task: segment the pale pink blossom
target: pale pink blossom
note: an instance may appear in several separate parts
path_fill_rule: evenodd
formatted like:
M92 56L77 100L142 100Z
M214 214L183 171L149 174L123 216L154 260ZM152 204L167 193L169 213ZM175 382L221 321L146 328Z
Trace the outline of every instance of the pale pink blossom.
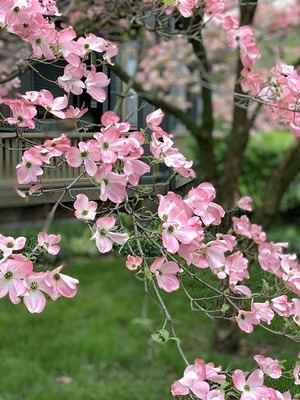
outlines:
M119 245L124 245L128 241L129 237L127 233L114 232L116 223L116 219L113 217L101 217L96 222L96 233L92 236L91 240L95 240L98 250L102 253L106 253L112 250L113 243L117 243Z
M60 248L59 244L61 240L61 236L59 235L49 234L46 232L39 232L38 237L38 245L50 254L52 255L56 255L60 252Z
M64 68L64 75L59 77L57 81L58 85L61 87L68 93L70 92L76 95L81 95L85 86L84 82L81 79L83 78L85 70L85 67L81 65L79 67L75 67L69 64Z
M280 316L284 317L288 317L291 315L292 311L292 303L290 303L288 297L285 295L281 295L271 300L271 306L273 310L274 311Z
M45 293L51 297L52 296L55 301L56 297L57 296L53 293L53 289L47 285L45 281L48 276L49 272L32 272L31 274L26 276L24 282L26 286L27 290L24 294L23 300L26 307L30 313L42 313L46 305L46 298Z
M237 317L235 317L237 323L240 329L247 333L252 333L253 331L253 326L255 325L259 325L260 323L260 318L259 314L255 311L246 311L240 310Z
M34 129L35 128L35 124L33 120L37 113L37 112L36 108L28 103L25 102L20 100L16 100L12 101L9 101L8 104L12 112L13 116L11 117L6 118L6 121L11 125L16 125L16 126L25 128Z
M252 211L252 206L249 204L252 202L252 198L249 196L243 196L238 202L238 207L246 211Z
M15 251L18 251L23 249L25 245L26 241L26 238L22 236L16 238L16 239L12 237L0 236L0 250L3 254L4 258L10 255Z
M110 79L102 72L96 72L96 68L92 67L91 71L87 74L85 84L86 90L87 92L91 97L99 102L103 103L105 100L107 95L105 90L103 88L108 86L110 82Z
M26 198L34 194L35 193L39 192L43 185L41 184L34 184L36 185L32 185L29 190L23 191L16 188L15 190L18 195L23 198Z
M185 201L193 210L195 214L199 216L205 225L219 225L225 213L224 209L219 205L212 201L216 198L216 193L215 189L211 183L204 182L189 191L187 199Z
M97 169L97 165L96 162L100 162L101 154L96 140L90 140L86 142L79 142L78 147L73 146L68 149L65 154L66 159L68 163L71 167L77 168L84 164L86 171L88 175L93 177L96 173Z
M247 400L262 399L267 398L268 392L266 388L263 384L264 382L264 377L263 372L259 369L257 369L246 379L245 373L239 369L234 371L232 378L234 385L242 394L240 400Z
M19 184L24 184L33 183L37 182L39 176L43 175L43 171L42 167L43 163L41 159L29 153L29 151L25 151L23 154L22 158L22 162L17 165L16 168L17 176L17 180Z
M94 177L95 181L100 184L100 200L105 201L109 200L117 204L122 202L126 195L127 177L124 175L120 175L116 173L112 172L112 164L105 164L98 168L96 173Z
M67 275L60 273L64 265L61 265L47 274L45 278L45 283L53 289L55 297L60 295L64 297L71 298L75 296L77 292L77 286L79 282L78 280L71 277Z
M59 118L63 119L65 118L65 114L62 110L66 108L68 104L68 98L66 95L61 97L54 98L53 94L49 91L44 89L40 91L40 98L39 96L38 104L43 107L49 112Z
M20 296L24 295L26 291L26 288L24 284L24 279L27 275L31 273L33 269L33 265L31 261L24 256L20 254L12 255L7 259L0 265L0 298L2 298L8 294L10 299L12 303L17 304L20 302Z
M263 303L257 303L257 302L252 304L252 311L256 312L259 316L261 320L265 322L269 325L273 319L274 317L274 313L270 305L270 303L271 302L267 301Z
M86 195L82 194L78 194L74 203L75 213L75 217L79 219L87 221L91 221L95 219L96 215L97 208L98 204L94 201L89 201L88 197Z
M296 299L292 299L292 313L294 322L300 327L300 299L298 298L294 298Z
M282 371L278 360L275 360L269 357L265 357L262 355L257 355L253 357L255 358L254 359L263 372L265 374L269 376L274 379L278 379L282 376Z
M143 258L141 257L128 255L125 264L127 268L131 271L136 271L141 264L142 264L143 260Z
M298 364L294 367L293 371L294 381L295 385L300 385L300 364Z
M179 289L180 285L179 279L177 278L177 274L180 269L177 263L172 261L166 261L164 257L160 257L153 262L150 268L151 272L155 274L158 286L162 289L167 292L171 292Z

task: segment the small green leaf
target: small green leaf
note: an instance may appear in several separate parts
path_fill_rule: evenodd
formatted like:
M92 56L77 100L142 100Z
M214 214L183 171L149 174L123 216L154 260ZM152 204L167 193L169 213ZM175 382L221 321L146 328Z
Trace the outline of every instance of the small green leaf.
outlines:
M164 329L162 329L151 335L152 340L156 342L162 344L160 343L165 343L169 340L171 339L169 333L166 329L162 328Z
M221 308L221 312L224 314L228 311L229 307L229 305L225 303L224 303Z

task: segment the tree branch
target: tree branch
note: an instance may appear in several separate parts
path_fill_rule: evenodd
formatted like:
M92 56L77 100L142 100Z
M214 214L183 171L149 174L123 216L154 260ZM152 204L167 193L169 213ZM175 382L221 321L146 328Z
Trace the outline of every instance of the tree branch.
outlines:
M264 197L261 205L257 211L256 218L257 221L265 226L270 225L277 215L279 205L281 200L289 185L295 178L300 171L300 139L296 139L286 154L282 161L274 171L268 182Z
M209 76L210 68L205 47L202 40L191 39L190 41L193 47L195 54L200 62L200 81L202 80L205 84L202 86L201 91L202 107L203 107L201 128L194 132L192 132L199 146L201 178L216 183L217 181L217 169L214 151L213 131L214 127L213 105L212 98L212 94ZM201 27L202 20L199 21Z
M243 93L240 82L241 78L241 73L243 66L239 55L237 63L236 70L235 94L233 98L234 105L233 110L233 115L231 128L229 136L228 148L225 157L224 173L221 179L220 201L227 207L230 207L234 201L237 190L238 182L242 168L244 155L248 142L251 123L248 119L248 101L242 108L239 104L238 94ZM240 26L245 25L252 25L257 5L257 0L253 0L250 4L240 4Z
M198 126L196 122L186 113L178 108L174 106L170 103L166 102L162 99L157 97L153 94L149 92L145 92L140 84L132 79L132 78L119 64L115 64L110 66L110 68L121 80L127 84L131 81L131 86L139 96L145 100L150 104L156 107L163 109L164 111L173 115L177 118L190 130L197 130Z

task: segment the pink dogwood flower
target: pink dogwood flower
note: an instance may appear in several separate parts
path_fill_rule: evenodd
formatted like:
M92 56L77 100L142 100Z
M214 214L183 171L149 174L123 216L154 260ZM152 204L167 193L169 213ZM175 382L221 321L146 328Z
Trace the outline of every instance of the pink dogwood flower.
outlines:
M42 313L46 305L46 300L45 293L54 299L55 301L57 297L55 293L53 293L53 289L46 284L46 280L48 276L49 272L40 273L42 272L33 272L24 279L27 290L24 294L23 300L26 307L30 313Z
M263 386L264 381L264 377L263 373L261 369L257 369L246 379L244 371L238 369L234 371L232 378L234 385L242 394L240 400L248 400L261 399L267 398L268 394L267 388Z
M249 204L252 202L252 198L249 196L243 196L237 203L239 208L244 210L247 211L252 211L252 206Z
M253 303L251 309L258 314L261 320L265 322L269 325L273 319L274 317L274 313L270 305L270 303L271 302L267 301L263 303Z
M65 156L67 161L70 166L76 168L80 167L80 165L84 164L86 171L90 176L94 176L97 170L97 166L96 162L100 161L101 156L97 141L95 140L90 140L86 142L79 142L78 147L73 146L67 150Z
M238 325L240 329L247 333L249 333L253 332L253 326L255 325L259 325L260 321L260 317L258 313L255 311L247 311L239 310L238 316L236 317L235 318Z
M164 114L162 110L160 109L158 109L153 112L147 115L146 118L146 122L148 127L153 131L155 131L161 124L163 120L164 116Z
M45 282L48 286L52 288L55 294L56 293L64 297L71 298L75 296L77 292L77 286L79 282L78 280L67 275L61 273L61 271L63 267L63 264L55 269L48 273L45 278Z
M281 295L271 300L271 306L274 311L280 316L284 317L288 317L291 315L292 311L292 303L290 303L288 297L285 295Z
M143 258L141 257L128 255L126 261L126 267L131 271L136 271L138 268L142 263L143 262Z
M66 108L68 104L68 98L66 95L61 97L54 98L53 94L49 91L44 89L42 90L41 90L39 99L38 104L43 107L49 112L59 118L63 119L65 118L65 114L62 110Z
M34 184L36 185L32 185L29 190L23 191L16 188L15 190L18 195L23 198L26 198L34 194L35 193L39 192L43 185L41 184Z
M19 237L15 239L11 237L0 236L0 251L2 251L4 257L11 255L14 251L18 251L24 248L26 242L26 238L22 236Z
M103 88L108 86L110 82L110 79L102 72L96 72L96 68L92 67L91 71L88 73L86 78L85 85L87 93L90 94L91 97L99 102L103 103L105 100L107 96L106 92Z
M275 360L269 357L265 357L262 355L256 355L255 354L254 359L257 363L263 372L265 374L269 376L274 379L278 379L282 376L282 371L278 360Z
M197 218L194 220L188 218L184 209L174 208L169 213L168 221L164 222L163 225L162 239L164 247L170 252L174 254L179 250L180 243L186 244L190 244L193 240L197 238L198 234L198 229L194 222L197 222Z
M164 257L160 257L153 262L150 269L155 275L157 282L158 286L162 289L167 292L171 292L179 289L180 285L179 280L176 275L180 269L176 262L172 262L166 261Z
M113 217L101 217L96 222L96 231L94 235L93 235L91 239L96 241L96 245L100 253L106 253L112 250L113 243L116 243L120 245L124 245L128 241L129 237L127 233L113 232L116 224L116 219Z
M30 153L29 151L25 151L23 154L22 158L22 162L17 165L16 168L17 176L17 180L19 184L24 184L33 183L37 182L39 176L43 175L43 171L42 167L43 163L41 159L31 154Z
M20 302L20 296L23 296L26 291L26 288L24 284L24 279L27 275L31 273L33 269L33 263L24 256L20 254L15 254L17 255L12 255L7 259L0 265L0 298L2 298L8 294L10 299L12 303L17 304Z
M173 383L171 387L171 392L173 396L185 396L191 393L200 399L205 400L210 388L209 384L203 380L203 378L199 372L198 367L194 365L190 365L185 369L183 378Z
M298 298L294 298L296 299L292 299L292 309L293 319L296 324L300 327L300 299Z
M105 164L98 168L96 173L94 177L95 181L100 184L100 200L105 201L109 200L117 204L122 202L126 196L126 192L127 178L125 175L120 175L116 173L112 172L112 164Z
M196 215L198 215L206 226L213 224L214 225L219 225L225 213L224 209L220 206L212 201L216 198L216 193L215 189L211 183L205 182L199 185L195 188L191 189L188 194L188 197L185 201L193 210Z
M70 106L65 112L65 118L68 119L78 119L82 117L82 116L88 112L88 108L75 108L72 106Z
M32 129L36 128L33 119L36 116L37 112L36 108L28 103L25 102L20 100L17 100L13 101L9 101L9 103L8 104L12 112L13 116L5 119L11 125L17 125L15 126Z
M46 232L40 232L38 235L38 245L48 252L49 254L53 255L57 255L60 251L60 247L58 244L61 240L61 236L59 235L49 234Z
M88 197L86 195L82 194L78 194L74 203L75 213L75 217L79 219L87 221L91 221L95 219L98 205L95 201L89 201Z
M294 381L295 385L300 385L300 364L298 364L294 367L293 371Z
M81 79L83 78L85 70L85 66L80 65L79 67L75 67L69 64L65 67L64 71L64 75L59 77L57 81L58 85L61 87L68 93L70 92L76 95L81 95L85 86L84 82Z
M124 161L124 173L128 178L129 185L130 184L134 186L137 186L139 182L141 177L147 173L149 173L151 169L149 165L142 161L134 158L127 157Z

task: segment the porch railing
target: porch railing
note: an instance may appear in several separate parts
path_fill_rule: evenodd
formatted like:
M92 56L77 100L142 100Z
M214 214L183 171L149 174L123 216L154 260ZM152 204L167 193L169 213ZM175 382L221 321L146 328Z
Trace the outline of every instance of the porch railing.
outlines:
M17 196L15 189L18 185L16 179L16 166L21 160L23 152L31 145L19 139L16 133L12 132L0 132L0 208L6 208L20 206L26 206L24 199ZM63 188L73 181L79 175L79 169L69 167L66 162L54 168L54 164L44 167L43 184L43 188ZM148 184L154 185L168 180L168 169L157 166L152 169L151 173L143 177L141 184L147 185ZM99 199L99 190L92 185L88 179L79 179L81 180L72 187L73 195L82 191L89 194L90 198ZM42 144L45 140L45 134L37 131L32 133L23 133L22 136L26 141L31 141L38 144ZM30 200L30 205L55 202L57 196L48 194L44 194L41 196L35 197ZM67 134L71 140L72 144L76 146L80 140L92 138L94 133L86 133L81 136L77 131L69 131ZM57 137L57 133L47 132L47 138ZM63 201L72 201L70 197L67 193ZM27 189L25 185L20 189Z

